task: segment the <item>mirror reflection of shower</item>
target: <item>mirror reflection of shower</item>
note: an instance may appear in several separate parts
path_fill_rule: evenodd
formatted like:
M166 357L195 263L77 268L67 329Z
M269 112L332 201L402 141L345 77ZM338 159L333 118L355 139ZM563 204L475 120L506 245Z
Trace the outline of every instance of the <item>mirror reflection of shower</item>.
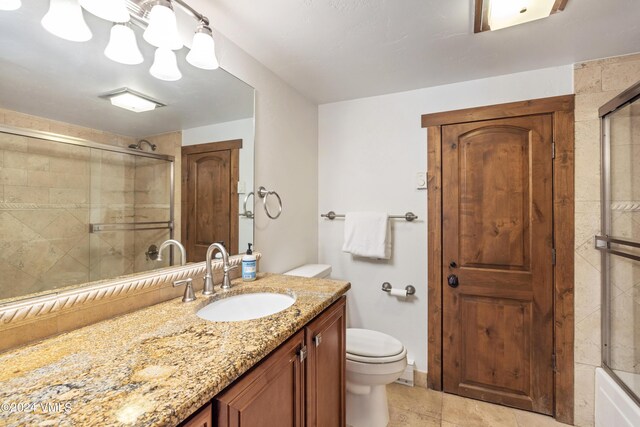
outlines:
M140 151L144 151L142 144L145 143L150 147L152 151L156 151L157 147L157 145L152 143L145 139L141 139L135 144L130 144L128 147L131 149L139 150Z

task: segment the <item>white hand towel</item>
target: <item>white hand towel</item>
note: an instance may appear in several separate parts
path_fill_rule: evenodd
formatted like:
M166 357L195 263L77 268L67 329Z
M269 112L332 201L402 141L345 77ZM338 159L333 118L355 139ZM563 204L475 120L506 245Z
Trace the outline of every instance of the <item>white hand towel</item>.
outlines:
M345 214L344 238L343 251L357 256L380 259L390 259L391 255L391 229L387 213L371 212L353 212Z

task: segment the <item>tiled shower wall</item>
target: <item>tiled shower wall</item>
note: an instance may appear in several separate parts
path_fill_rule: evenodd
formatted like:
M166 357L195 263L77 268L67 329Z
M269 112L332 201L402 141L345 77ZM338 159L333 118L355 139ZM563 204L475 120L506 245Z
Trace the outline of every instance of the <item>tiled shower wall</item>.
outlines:
M590 426L594 425L595 368L601 365L601 304L600 253L594 249L594 236L600 233L600 124L597 109L640 79L640 54L592 61L575 65L574 80L576 97L575 128L576 169L575 174L575 199L576 203L575 222L575 414L574 423L579 426ZM635 304L633 296L634 280L628 268L619 268L614 279L616 295L613 304ZM619 324L632 325L623 319L613 320ZM636 165L640 163L640 157L631 159ZM618 215L616 219L624 221L623 215Z
M166 162L12 135L0 134L0 250L0 275L2 282L14 284L0 288L0 299L131 273L161 266L147 262L144 253L150 241L158 245L169 236L168 231L118 232L88 233L89 223L102 223L167 220L169 211L168 167ZM51 132L119 146L126 146L136 141L130 138L0 109L0 124ZM171 144L159 144L159 152L170 145L165 154L175 154L177 148Z

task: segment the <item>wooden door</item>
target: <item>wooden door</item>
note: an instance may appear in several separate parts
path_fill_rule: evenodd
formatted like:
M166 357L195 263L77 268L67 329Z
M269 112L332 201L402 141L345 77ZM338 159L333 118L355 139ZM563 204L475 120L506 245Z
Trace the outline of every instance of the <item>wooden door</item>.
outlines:
M306 328L306 345L308 352L306 375L306 427L342 427L346 425L345 416L346 379L345 375L346 357L346 332L345 305L346 297L342 297L321 315L309 324Z
M304 344L304 331L299 331L252 370L215 399L217 427L302 427L304 423L303 409L304 385L304 374L303 363L300 359L299 352Z
M442 198L443 220L442 231L443 353L443 387L448 392L547 414L553 414L553 220L552 115L536 115L442 126Z
M184 242L189 262L204 261L207 249L213 242L223 242L229 254L238 254L238 217L239 211L237 187L239 176L239 158L238 151L242 141L223 142L184 147L182 154L183 181L182 186L182 207L183 217L182 238Z

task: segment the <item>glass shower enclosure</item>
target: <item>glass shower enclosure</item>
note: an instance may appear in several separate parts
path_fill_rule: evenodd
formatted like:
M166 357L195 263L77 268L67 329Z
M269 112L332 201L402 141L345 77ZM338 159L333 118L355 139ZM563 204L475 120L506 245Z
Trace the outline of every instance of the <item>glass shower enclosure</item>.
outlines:
M602 343L603 367L634 400L640 404L640 82L600 108L601 126L602 183L602 235L596 237L596 248L601 251L603 296Z
M1 126L0 131L0 300L56 290L65 287L169 266L172 257L165 253L164 262L157 262L153 248L173 237L174 219L174 157L149 152L43 132Z

